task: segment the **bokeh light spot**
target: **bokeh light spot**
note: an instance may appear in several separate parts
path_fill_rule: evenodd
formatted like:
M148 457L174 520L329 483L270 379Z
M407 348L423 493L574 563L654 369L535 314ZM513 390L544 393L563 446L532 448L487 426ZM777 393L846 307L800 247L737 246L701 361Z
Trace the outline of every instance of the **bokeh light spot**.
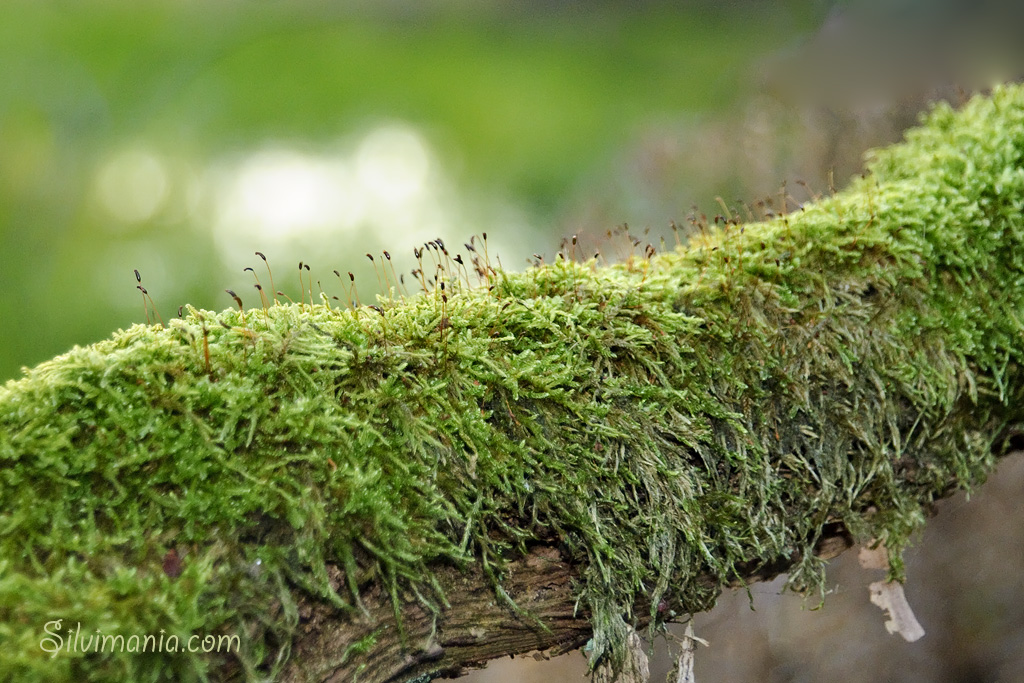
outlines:
M430 167L430 157L423 140L416 132L406 127L396 125L378 128L366 136L356 152L356 166L359 182L370 192L382 201L399 203L408 202L425 191Z
M143 222L154 217L163 206L168 197L170 189L170 179L165 165L157 155L147 149L135 148L117 153L101 165L96 178L98 198L103 206L112 216L129 225Z

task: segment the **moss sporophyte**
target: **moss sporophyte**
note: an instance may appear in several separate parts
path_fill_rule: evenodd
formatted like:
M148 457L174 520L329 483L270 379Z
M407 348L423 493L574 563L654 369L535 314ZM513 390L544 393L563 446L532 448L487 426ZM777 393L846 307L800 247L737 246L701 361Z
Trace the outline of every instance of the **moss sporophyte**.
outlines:
M710 608L722 585L754 568L787 559L797 563L790 582L805 591L822 587L822 565L812 552L826 525L843 525L855 539L884 541L894 578L901 578L900 553L934 499L981 482L993 465L993 451L1021 419L1024 292L1024 88L1006 85L956 111L940 105L900 144L872 154L867 173L846 190L762 223L712 225L678 249L610 265L562 259L514 274L492 266L481 241L466 244L480 280L439 241L418 250L420 294L360 307L353 282L340 275L350 307L325 295L315 304L312 277L301 268L306 290L298 304L260 290L261 305L216 313L188 308L165 324L141 324L43 363L0 390L0 674L3 680L197 680L227 669L253 681L272 676L285 662L297 628L296 592L357 614L366 585L442 607L434 572L437 566L483 567L501 585L503 564L534 539L555 539L579 572L578 596L594 627L593 657L621 658L640 604L655 620ZM57 618L106 633L239 634L241 652L159 657L122 652L49 654L39 647L44 624Z

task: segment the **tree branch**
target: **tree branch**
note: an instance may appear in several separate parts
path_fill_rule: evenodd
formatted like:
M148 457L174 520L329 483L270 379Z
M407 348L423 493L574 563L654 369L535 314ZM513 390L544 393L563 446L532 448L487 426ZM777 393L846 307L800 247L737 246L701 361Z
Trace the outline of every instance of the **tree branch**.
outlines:
M30 680L265 679L395 681L455 671L497 655L590 642L591 661L607 674L628 663L634 630L709 608L723 586L787 571L795 589L823 588L823 559L854 540L884 542L893 579L902 577L901 550L938 498L981 482L1021 425L1024 286L1024 88L1004 87L956 112L941 106L905 143L877 153L868 175L843 193L802 206L783 195L774 221L740 226L728 215L694 220L696 233L686 247L609 266L566 259L516 275L492 266L484 239L456 259L439 239L418 253L424 293L347 311L309 302L217 314L194 309L165 328L141 325L42 364L0 391L0 631L10 655L0 659L0 678ZM180 651L207 638L238 637L231 652ZM137 651L145 636L159 634L181 648L172 654ZM107 635L113 640L101 653L84 643Z

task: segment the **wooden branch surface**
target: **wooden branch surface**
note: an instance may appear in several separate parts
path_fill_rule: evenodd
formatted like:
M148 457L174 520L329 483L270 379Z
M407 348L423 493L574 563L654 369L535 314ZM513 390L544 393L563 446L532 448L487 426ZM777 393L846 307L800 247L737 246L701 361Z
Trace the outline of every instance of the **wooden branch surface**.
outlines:
M320 603L307 602L299 609L302 622L290 663L281 680L290 683L330 682L395 683L423 676L456 677L493 659L536 651L550 651L559 654L583 647L593 632L585 612L576 612L572 584L576 574L554 546L540 545L508 565L504 588L517 606L537 619L529 619L496 600L494 589L480 571L463 572L449 567L437 572L450 604L436 619L414 599L407 600L401 616L406 634L403 645L389 597L374 589L366 598L367 615L355 620ZM833 525L818 543L818 557L829 560L852 546L852 539L841 526ZM746 582L767 580L785 571L785 565L764 566L744 577ZM349 645L374 636L376 632L374 643L358 656L344 655ZM649 614L649 605L638 608L637 614ZM650 621L643 618L636 626L641 629ZM708 586L718 583L708 576Z

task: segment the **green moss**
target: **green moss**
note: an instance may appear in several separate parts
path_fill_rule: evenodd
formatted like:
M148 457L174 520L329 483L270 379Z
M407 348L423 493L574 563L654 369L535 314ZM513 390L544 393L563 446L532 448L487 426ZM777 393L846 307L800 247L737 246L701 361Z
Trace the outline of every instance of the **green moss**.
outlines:
M822 586L822 566L810 552L826 524L841 522L860 540L881 538L892 553L894 575L900 576L899 555L935 498L982 481L993 465L993 446L1020 417L1024 279L1024 88L1006 86L955 111L939 106L905 143L876 153L867 176L848 190L771 222L715 229L679 251L609 267L561 261L520 274L500 272L491 288L456 286L372 310L293 305L219 314L194 310L165 329L140 325L42 364L0 390L0 678L30 680L199 680L235 655L133 656L42 650L45 623L55 619L105 633L231 634L241 636L240 673L250 680L273 672L285 658L298 621L292 591L298 589L355 613L363 586L378 581L396 597L411 589L428 605L444 604L430 574L434 563L480 564L500 582L502 563L533 539L558 539L581 567L580 598L595 624L594 655L620 656L636 604L667 602L675 612L697 612L714 604L719 584L781 559L799 560L791 580L806 591ZM171 550L180 555L183 572L165 571ZM326 566L341 567L344 579L332 583Z

